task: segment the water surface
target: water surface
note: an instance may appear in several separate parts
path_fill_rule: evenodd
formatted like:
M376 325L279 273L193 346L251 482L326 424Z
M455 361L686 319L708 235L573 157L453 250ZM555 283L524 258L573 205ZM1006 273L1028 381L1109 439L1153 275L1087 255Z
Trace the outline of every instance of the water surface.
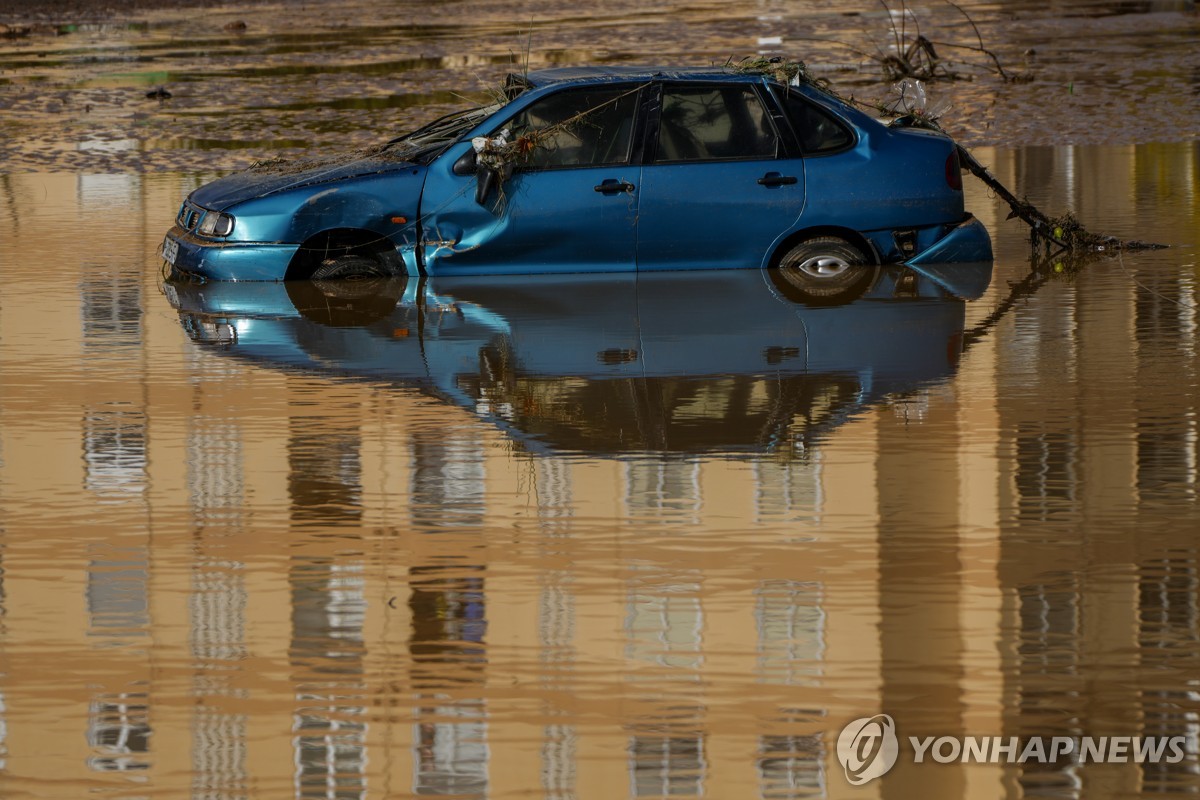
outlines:
M1146 143L978 146L976 152L1005 183L1051 212L1072 211L1098 231L1173 244L1165 250L1078 261L1030 256L1024 228L973 180L967 202L994 235L996 262L932 276L885 270L869 296L844 307L796 306L761 273L404 282L363 300L296 286L163 285L156 251L183 194L242 158L198 135L196 150L142 132L180 118L226 142L247 138L247 159L277 136L311 143L322 118L344 130L345 93L300 83L286 64L335 65L384 96L436 91L465 32L445 20L350 22L343 36L249 29L265 55L251 60L243 39L211 50L221 16L4 46L8 172L0 175L0 794L7 798L696 797L1120 797L1191 794L1199 790L1197 665L1200 661L1196 231L1200 226L1200 146L1165 133ZM908 735L1187 736L1188 756L1181 764L909 765L863 788L848 785L833 748L846 722L883 711ZM641 60L665 32L683 29L701 51L759 11L734 5L663 12L616 8L589 22L537 29L582 59ZM144 107L114 65L123 35L189 66L182 88L169 106ZM40 46L47 80L121 98L111 128L20 105ZM1195 25L1189 15L1080 3L1055 13L1086 25ZM260 109L205 112L199 97L206 80L272 97ZM519 21L482 5L480 26L498 36L480 70L499 70ZM986 21L1034 14L1022 3L971 6ZM355 47L363 41L393 50L375 72ZM412 107L432 116L444 98L425 94ZM326 106L272 112L311 96ZM129 145L103 138L129 129Z

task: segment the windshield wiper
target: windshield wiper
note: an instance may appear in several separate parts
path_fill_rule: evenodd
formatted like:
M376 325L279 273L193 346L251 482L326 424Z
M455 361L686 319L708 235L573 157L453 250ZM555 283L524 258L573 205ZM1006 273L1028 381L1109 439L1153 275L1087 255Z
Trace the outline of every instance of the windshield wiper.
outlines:
M486 106L457 111L443 116L409 133L404 134L389 141L386 147L408 142L417 148L453 137L455 141L461 134L479 122L484 117L496 110L499 106Z

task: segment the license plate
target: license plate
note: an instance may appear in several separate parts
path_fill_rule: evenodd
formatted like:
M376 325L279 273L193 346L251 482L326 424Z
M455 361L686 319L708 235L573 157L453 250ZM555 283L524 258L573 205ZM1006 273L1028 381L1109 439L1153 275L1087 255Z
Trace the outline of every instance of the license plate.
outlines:
M167 236L162 245L161 254L165 261L173 267L178 255L178 242Z

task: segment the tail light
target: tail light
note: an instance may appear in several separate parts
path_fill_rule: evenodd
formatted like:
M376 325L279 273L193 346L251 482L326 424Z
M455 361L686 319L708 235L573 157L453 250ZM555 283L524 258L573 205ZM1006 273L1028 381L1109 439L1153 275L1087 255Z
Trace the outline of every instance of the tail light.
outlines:
M945 176L948 186L955 191L961 191L963 188L961 168L957 148L955 148L946 159L945 166Z

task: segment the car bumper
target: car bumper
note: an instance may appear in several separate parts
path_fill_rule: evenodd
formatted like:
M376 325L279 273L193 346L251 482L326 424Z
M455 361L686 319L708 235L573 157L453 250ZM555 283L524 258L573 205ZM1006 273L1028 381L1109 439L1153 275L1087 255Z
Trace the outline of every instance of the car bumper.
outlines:
M175 272L217 281L282 281L289 265L299 246L294 244L240 242L224 242L198 238L177 225L168 232L161 248L161 255Z
M993 257L991 240L986 228L980 221L972 216L968 217L935 242L912 257L905 260L907 265L917 265L991 261Z

